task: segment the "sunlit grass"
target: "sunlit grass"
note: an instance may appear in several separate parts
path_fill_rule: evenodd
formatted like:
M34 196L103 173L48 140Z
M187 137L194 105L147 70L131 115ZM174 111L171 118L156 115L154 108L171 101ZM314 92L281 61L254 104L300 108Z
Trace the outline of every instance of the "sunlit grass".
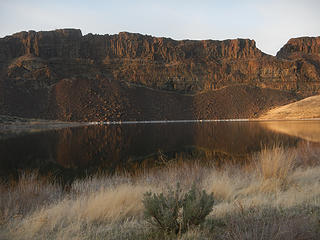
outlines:
M19 181L8 186L1 185L1 195L0 208L1 214L0 239L162 239L169 236L160 236L144 221L142 199L145 191L160 192L164 191L169 187L175 187L178 181L183 189L189 189L195 181L199 187L214 195L217 202L203 227L189 230L181 239L195 239L199 238L208 239L294 239L303 233L309 239L317 239L320 228L320 167L313 158L311 166L306 160L301 161L299 153L294 149L286 149L277 145L270 149L263 148L260 153L254 154L247 165L227 165L218 169L213 166L204 166L197 162L182 162L166 164L164 168L141 171L139 176L95 176L85 179L75 181L67 191L60 186L40 177L35 173L23 174Z
M293 103L292 103L282 106L274 108L260 116L260 119L283 120L289 120L306 119L319 118L320 116L320 95L315 95L317 96L312 96Z

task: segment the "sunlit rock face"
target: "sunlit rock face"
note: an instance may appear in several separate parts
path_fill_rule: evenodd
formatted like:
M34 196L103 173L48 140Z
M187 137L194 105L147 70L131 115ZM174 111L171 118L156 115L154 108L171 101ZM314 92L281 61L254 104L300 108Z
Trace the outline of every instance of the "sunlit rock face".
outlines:
M280 99L272 104L281 105L292 101L297 97L293 95L306 96L320 93L320 77L319 38L305 38L291 39L279 52L276 57L265 54L257 48L254 40L240 39L219 41L209 40L198 41L190 40L175 41L169 38L160 38L144 35L124 32L114 35L96 35L90 34L83 36L79 29L63 29L47 32L22 32L0 39L0 114L15 114L32 117L91 120L114 119L143 119L150 118L149 109L145 104L159 108L151 114L153 118L165 119L174 117L185 110L189 111L188 118L203 112L203 116L212 118L228 117L221 112L204 109L213 102L223 102L218 93L212 94L207 92L221 91L226 87L234 86L229 94L239 97L235 104L244 102L248 92L250 96L257 95L254 91L246 91L242 98L239 94L244 88L233 89L240 85L248 85L261 89L270 89L279 90ZM250 109L239 115L229 117L253 117L271 106L255 103L263 100L254 98L251 102L255 104L254 110ZM213 105L217 109L223 109L228 106ZM199 99L203 99L199 105Z
M302 57L305 56L310 55L314 55L319 57L320 53L320 37L301 37L299 38L293 38L288 41L280 50L277 54L277 57L285 58L288 59L295 58L298 56Z

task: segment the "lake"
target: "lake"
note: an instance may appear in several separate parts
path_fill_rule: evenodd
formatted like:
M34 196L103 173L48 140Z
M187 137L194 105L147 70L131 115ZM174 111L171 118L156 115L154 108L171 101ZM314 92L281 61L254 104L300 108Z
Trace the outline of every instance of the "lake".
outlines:
M112 174L116 172L129 172L156 167L168 161L174 161L178 159L185 161L192 161L196 160L200 162L220 165L226 162L241 163L247 161L252 154L259 152L261 148L271 148L275 143L291 148L297 148L320 149L320 121L220 121L218 122L185 122L132 124L93 125L52 130L18 135L0 140L0 177L16 176L21 170L38 170L44 174L50 174L67 179L71 179L91 174L99 173Z

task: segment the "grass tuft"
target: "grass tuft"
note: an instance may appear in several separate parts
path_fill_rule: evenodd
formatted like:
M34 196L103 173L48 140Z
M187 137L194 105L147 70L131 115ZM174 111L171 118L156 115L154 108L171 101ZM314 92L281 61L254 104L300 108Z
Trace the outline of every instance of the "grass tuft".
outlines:
M276 191L282 188L286 188L288 185L290 180L290 176L294 168L296 156L295 151L286 151L283 147L275 146L271 149L263 148L257 156L256 160L258 173L259 173L262 180L262 188L267 191Z

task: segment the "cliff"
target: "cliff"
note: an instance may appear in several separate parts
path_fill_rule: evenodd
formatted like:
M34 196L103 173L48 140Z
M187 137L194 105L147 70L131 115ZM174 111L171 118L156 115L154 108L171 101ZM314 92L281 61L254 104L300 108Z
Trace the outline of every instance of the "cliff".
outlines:
M309 55L319 56L320 54L320 37L301 37L299 38L294 38L289 40L286 45L283 46L277 54L277 57L286 58L286 59L297 58L298 56L302 57L306 57Z
M288 103L300 96L309 96L320 93L320 79L319 38L307 38L291 39L279 52L276 57L265 54L256 47L255 41L247 39L239 39L219 41L209 40L200 41L188 40L176 41L169 38L160 38L144 35L124 32L114 35L96 35L90 34L83 36L79 29L63 29L46 32L22 32L0 39L0 114L13 114L30 117L55 118L68 120L137 119L154 118L168 118L184 116L179 109L183 105L190 113L184 117L204 116L211 118L223 117L222 112L208 114L204 114L203 104L199 106L198 100L205 96L206 101L220 102L215 91L223 92L225 87L230 88L230 94L236 96L242 85L250 85L250 97L253 93L252 88L264 92L268 89L278 90L283 98L276 100L279 105ZM254 107L257 111L245 111L233 117L251 117L271 106L261 104ZM159 109L149 116L145 111L157 105ZM147 102L155 103L146 107ZM165 99L173 99L170 103ZM212 108L221 108L219 105Z

